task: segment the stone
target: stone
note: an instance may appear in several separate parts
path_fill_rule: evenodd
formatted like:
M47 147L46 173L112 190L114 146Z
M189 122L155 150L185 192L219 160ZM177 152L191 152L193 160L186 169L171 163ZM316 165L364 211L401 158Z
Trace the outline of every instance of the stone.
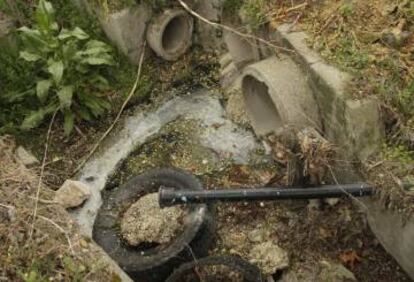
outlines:
M139 63L140 57L143 51L143 46L147 24L151 17L151 9L143 3L139 5L133 6L112 14L106 15L101 15L99 18L103 29L108 38L112 41L113 44L117 46L122 53L127 56L132 63L137 64Z
M264 230L263 230L259 228L258 229L254 229L248 233L247 238L252 242L259 242L263 241L264 237L265 237Z
M231 93L227 102L226 109L227 114L230 118L233 121L240 124L248 124L249 122L249 118L247 114L245 106L243 97L241 93L237 91Z
M354 275L354 274L341 264L326 261L322 260L324 261L320 261L320 265L321 269L319 273L319 277L318 281L323 282L332 282L330 281L346 282L357 281Z
M345 91L347 84L351 81L351 77L349 74L342 71L337 68L326 63L322 61L309 65L315 77L314 80L315 80L324 86L328 87L332 91L339 97L345 97Z
M239 232L235 231L237 232L232 232L229 234L224 234L224 236L222 236L224 245L229 248L232 248L239 249L246 244L248 237L244 232Z
M346 268L340 264L325 260L322 260L312 268L308 267L297 267L286 272L285 272L279 282L312 282L316 281L321 282L329 282L333 281L338 282L348 282L357 281L353 273Z
M308 41L308 35L304 32L290 32L291 26L290 24L282 24L276 29L279 34L289 46L291 48L295 50L294 56L298 59L300 63L307 64L312 64L317 62L322 61L322 59L317 52L309 48L307 41Z
M66 180L60 188L56 192L54 200L64 208L73 208L77 207L81 205L89 198L91 194L89 186L85 185L83 182L71 180Z
M325 201L324 202L330 206L332 206L332 207L338 204L340 199L338 198L327 198L323 200Z
M220 70L220 84L224 90L228 92L232 90L229 89L237 89L236 82L238 79L239 81L240 74L240 70L238 70L234 63L230 62L228 65ZM239 91L241 87L238 87Z
M248 255L249 261L254 264L255 264L261 269L264 274L274 274L278 270L286 268L289 264L289 260L287 252L285 251L275 244L269 241L257 245L253 247Z
M174 238L182 227L181 220L184 215L183 209L177 206L163 208L161 209L158 202L158 193L152 193L141 197L138 201L131 205L124 215L121 222L121 233L124 239L132 246L137 246L142 243L147 242L152 243L167 244Z
M371 155L379 151L383 142L384 130L384 126L380 118L379 107L378 103L372 99L366 99L362 100L348 100L346 103L345 118L348 137L351 141L353 150L360 160L364 161Z
M29 152L24 148L21 146L19 146L16 150L16 155L20 162L26 166L29 166L34 165L39 163L38 159L30 152Z
M232 58L229 52L226 53L220 57L219 61L220 67L221 69L225 69L232 61Z

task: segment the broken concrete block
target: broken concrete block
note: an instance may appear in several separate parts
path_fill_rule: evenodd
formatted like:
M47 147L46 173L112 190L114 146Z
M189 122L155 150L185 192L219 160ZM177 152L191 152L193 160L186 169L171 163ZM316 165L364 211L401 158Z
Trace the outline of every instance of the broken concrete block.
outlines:
M323 86L328 87L332 91L339 97L345 97L345 89L351 78L351 76L347 73L343 72L337 68L328 64L324 62L316 62L310 66L313 73L318 84L323 84L319 86Z
M151 10L148 6L141 4L121 10L121 11L106 16L104 15L100 16L100 21L103 29L108 38L118 47L120 51L126 55L132 63L137 64L139 63L140 57L143 51L143 43L145 39L145 35L147 24L152 14Z
M85 201L89 198L91 194L89 186L86 185L80 181L66 180L59 190L57 190L55 196L54 200L58 203L65 208L72 208L80 206Z
M19 146L16 150L16 155L20 162L26 166L29 166L34 165L39 163L38 159L30 152L29 152L24 148L21 146Z
M346 103L345 118L348 137L351 141L354 153L360 160L364 161L371 155L377 152L381 147L383 141L384 131L384 127L380 117L378 102L372 99L365 99L363 100L348 100Z

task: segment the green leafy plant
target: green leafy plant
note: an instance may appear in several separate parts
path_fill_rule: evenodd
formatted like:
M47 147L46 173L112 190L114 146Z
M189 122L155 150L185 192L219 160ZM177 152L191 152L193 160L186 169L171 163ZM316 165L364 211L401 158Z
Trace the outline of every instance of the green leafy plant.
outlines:
M403 113L409 117L414 117L414 81L412 81L404 90L399 93L398 98L398 104L399 108Z
M44 0L40 0L35 13L36 24L33 28L23 27L19 29L20 35L24 48L20 53L20 58L34 65L38 71L34 87L26 92L12 95L9 99L20 100L35 96L38 104L38 108L26 116L21 126L22 129L31 129L36 127L47 117L58 111L64 115L64 134L69 135L74 126L75 120L80 119L88 120L101 115L111 106L102 93L108 88L108 82L102 75L103 70L114 63L112 55L112 48L104 42L94 40L80 28L76 27L71 30L59 27L55 19L55 13L51 3Z

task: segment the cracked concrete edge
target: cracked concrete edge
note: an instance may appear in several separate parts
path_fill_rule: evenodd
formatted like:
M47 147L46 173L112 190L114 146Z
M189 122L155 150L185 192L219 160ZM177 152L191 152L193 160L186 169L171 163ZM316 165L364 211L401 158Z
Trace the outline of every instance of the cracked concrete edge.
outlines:
M306 33L302 31L291 31L292 26L289 24L282 24L274 31L268 34L269 39L279 44L292 50L294 52L287 52L308 77L308 81L312 88L316 99L321 109L322 119L324 123L325 134L328 139L337 144L343 145L346 156L353 159L365 160L370 155L378 152L384 136L384 129L382 125L378 104L374 99L366 98L358 102L349 98L346 89L352 78L350 74L342 71L335 67L325 62L318 53L310 48L307 43L308 37ZM360 142L357 140L367 140L365 135L369 132L370 135L369 142ZM357 114L363 111L371 114L362 116ZM372 128L368 129L368 123Z

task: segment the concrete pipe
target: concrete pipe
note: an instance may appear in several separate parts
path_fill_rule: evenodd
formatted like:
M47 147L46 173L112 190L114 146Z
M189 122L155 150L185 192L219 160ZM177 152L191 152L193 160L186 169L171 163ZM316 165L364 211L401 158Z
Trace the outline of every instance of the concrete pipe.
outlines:
M242 90L247 112L257 135L265 135L272 132L276 132L284 126L291 126L298 129L310 126L321 130L321 124L318 107L305 76L294 62L287 55L280 58L272 57L246 67L243 72L242 83Z
M149 24L147 32L147 40L149 45L158 56L166 60L172 61L176 60L188 50L192 43L193 23L193 18L185 11L181 9L169 9L164 11L159 15L153 19L153 21Z

